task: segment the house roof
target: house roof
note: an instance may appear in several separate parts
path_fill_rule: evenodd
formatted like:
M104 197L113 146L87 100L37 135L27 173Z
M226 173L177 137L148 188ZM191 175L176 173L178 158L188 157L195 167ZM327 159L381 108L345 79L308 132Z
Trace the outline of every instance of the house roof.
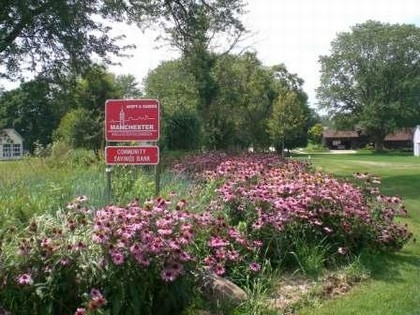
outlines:
M413 139L414 129L412 128L406 128L408 129L403 129L395 132L392 134L386 136L384 140L387 141L412 141Z
M407 128L396 131L392 134L387 135L384 140L385 141L412 141L415 129L413 128ZM325 130L323 133L323 137L327 139L331 139L354 138L359 138L361 134L356 131L352 131L348 130L346 131L330 130Z
M323 137L326 138L357 138L360 136L358 132L356 131L347 131L329 130L324 130L323 133Z
M23 137L14 129L10 128L6 128L4 129L0 129L0 137L1 139L4 135L5 136L8 138L14 139L19 141L22 142L24 141Z

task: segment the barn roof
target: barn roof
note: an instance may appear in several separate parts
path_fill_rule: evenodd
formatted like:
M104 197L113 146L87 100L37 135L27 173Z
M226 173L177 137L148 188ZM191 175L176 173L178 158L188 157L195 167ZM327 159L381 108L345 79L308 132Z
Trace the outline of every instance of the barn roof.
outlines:
M348 131L330 130L324 130L323 133L323 137L326 138L357 138L360 136L358 132L356 131Z
M407 128L405 129L399 130L395 132L392 134L387 135L384 140L387 141L412 141L413 139L414 132L414 128Z

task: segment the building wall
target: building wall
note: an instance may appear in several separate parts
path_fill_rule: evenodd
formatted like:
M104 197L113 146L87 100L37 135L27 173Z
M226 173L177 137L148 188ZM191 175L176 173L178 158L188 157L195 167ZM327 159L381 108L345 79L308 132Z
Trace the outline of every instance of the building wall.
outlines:
M0 160L11 160L20 159L23 155L23 141L19 134L15 131L11 129L4 129L0 135Z

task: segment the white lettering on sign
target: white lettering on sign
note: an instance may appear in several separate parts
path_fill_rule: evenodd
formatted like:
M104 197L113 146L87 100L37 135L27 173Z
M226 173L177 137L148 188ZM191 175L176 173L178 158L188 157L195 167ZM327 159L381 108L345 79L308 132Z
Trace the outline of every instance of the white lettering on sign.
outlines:
M154 125L125 125L111 124L110 126L110 130L154 130Z
M146 153L146 150L144 149L127 149L123 148L125 149L119 149L117 150L117 154L122 155L141 155Z
M135 158L134 156L114 156L114 162L130 162L130 163L134 162Z
M137 156L136 158L136 162L151 162L150 157L151 156Z
M155 104L144 104L140 106L142 107L140 108L147 109L156 109L157 107L157 105Z

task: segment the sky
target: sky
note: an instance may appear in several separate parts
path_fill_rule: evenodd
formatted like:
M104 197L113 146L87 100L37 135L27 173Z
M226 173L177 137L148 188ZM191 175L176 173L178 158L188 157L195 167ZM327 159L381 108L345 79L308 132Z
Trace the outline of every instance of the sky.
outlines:
M420 27L420 0L244 0L248 2L246 9L248 13L241 18L250 33L247 40L241 43L239 49L245 49L256 52L259 60L266 66L284 63L290 73L295 73L305 81L303 88L309 97L309 104L315 108L317 103L315 90L319 84L320 71L319 56L329 54L330 45L339 32L350 31L350 27L368 20L374 20L389 23L402 23L415 24ZM142 32L134 26L129 26L125 24L117 24L114 31L117 34L125 34L127 43L133 43L138 47L130 52L134 57L119 60L123 65L110 67L110 71L116 74L133 74L140 84L150 71L154 69L163 61L177 58L179 54L163 43L156 41L157 33L152 31ZM8 89L11 85L0 82Z

